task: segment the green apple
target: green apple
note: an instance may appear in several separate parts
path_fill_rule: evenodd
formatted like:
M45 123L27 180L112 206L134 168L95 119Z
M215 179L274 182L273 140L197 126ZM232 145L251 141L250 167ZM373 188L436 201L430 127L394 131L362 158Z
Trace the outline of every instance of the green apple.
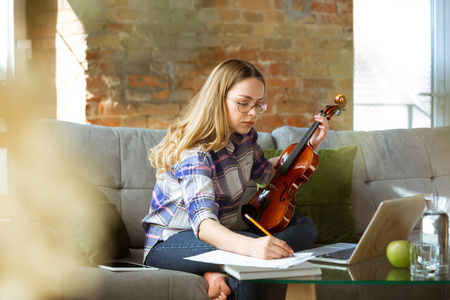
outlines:
M387 276L386 280L389 281L410 281L410 272L408 269L404 268L394 268L392 269L391 269Z
M410 263L410 245L409 241L405 240L396 240L398 241L393 241L389 243L386 250L386 254L389 261L394 267L399 268L404 268L409 267Z

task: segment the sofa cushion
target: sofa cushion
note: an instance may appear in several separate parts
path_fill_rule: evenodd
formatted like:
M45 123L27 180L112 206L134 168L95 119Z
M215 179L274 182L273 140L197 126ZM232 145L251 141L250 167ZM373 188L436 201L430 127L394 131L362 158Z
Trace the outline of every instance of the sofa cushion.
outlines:
M134 299L157 300L177 300L181 299L192 300L208 300L208 284L204 277L197 275L179 271L158 269L160 270L148 270L141 272L113 272L100 268L80 266L82 267L73 268L63 277L64 299L71 300L125 300Z
M68 183L68 192L73 193L72 197L85 197L86 209L84 213L73 215L73 218L67 220L68 230L72 233L82 249L91 263L98 263L108 259L125 257L129 254L130 238L126 227L116 207L104 194L88 181L75 175Z
M305 215L311 218L315 223L318 229L318 236L316 243L357 242L359 237L356 231L352 203L352 191L353 163L358 149L355 145L346 147L325 149L317 150L320 160L318 168L310 178L309 182L301 186L296 194L295 201L298 205L295 210L295 215ZM266 149L264 151L267 158L279 156L283 150Z
M40 204L38 214L63 235L71 252L77 256L81 263L96 264L106 260L125 257L129 254L130 238L124 223L116 207L103 193L87 180L77 175L60 174L54 177L50 176L46 178L44 185L37 189L38 200Z

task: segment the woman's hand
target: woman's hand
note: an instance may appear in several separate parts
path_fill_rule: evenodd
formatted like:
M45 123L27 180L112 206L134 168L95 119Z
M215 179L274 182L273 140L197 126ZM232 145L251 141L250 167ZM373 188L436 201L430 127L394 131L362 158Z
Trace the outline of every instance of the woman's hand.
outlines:
M199 228L199 236L200 240L204 241L219 249L237 253L262 259L273 259L287 257L294 253L293 249L289 246L286 242L272 236L267 236L255 238L246 236L232 231L212 219L207 219L202 221Z
M248 255L254 257L262 259L277 259L290 256L294 253L293 249L284 241L271 236L263 236L265 237L255 238L249 245L248 251L249 251Z
M328 133L329 129L329 123L327 118L319 114L315 115L315 121L316 121L320 123L320 124L318 128L314 133L310 140L310 142L314 150L318 150L321 143L325 138Z

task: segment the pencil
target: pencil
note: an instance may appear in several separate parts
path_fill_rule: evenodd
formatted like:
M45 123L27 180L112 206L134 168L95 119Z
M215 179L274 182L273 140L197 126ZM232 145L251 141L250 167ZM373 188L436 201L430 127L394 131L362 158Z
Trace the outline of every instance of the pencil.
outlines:
M269 236L272 236L272 234L271 234L258 223L251 217L247 214L243 215L249 220L256 226L264 233Z
M258 223L251 217L247 214L243 215L249 220L256 226L264 233L268 236L274 236L271 234ZM294 256L293 254L289 254L290 257Z

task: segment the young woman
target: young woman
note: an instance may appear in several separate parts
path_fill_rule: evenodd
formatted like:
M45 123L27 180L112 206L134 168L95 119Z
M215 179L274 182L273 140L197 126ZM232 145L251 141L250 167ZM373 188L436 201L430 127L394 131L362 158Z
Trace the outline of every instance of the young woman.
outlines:
M182 258L217 249L221 249L263 259L274 259L290 256L293 252L309 248L317 237L317 229L311 220L306 217L294 218L286 229L272 237L251 230L243 231L232 230L238 216L238 210L244 190L250 180L267 184L275 173L273 169L278 159L267 160L257 142L257 133L254 128L259 115L267 109L265 101L265 81L260 71L251 63L232 58L218 65L212 72L200 91L192 100L179 117L169 128L166 136L161 143L149 151L150 162L157 170L157 179L152 198L149 214L141 221L146 232L145 251L145 263L154 267L184 271L204 276L209 284L208 296L213 299L262 299L263 285L229 278L215 265L190 261ZM309 142L316 150L328 132L328 120L317 114L314 119L322 124Z

